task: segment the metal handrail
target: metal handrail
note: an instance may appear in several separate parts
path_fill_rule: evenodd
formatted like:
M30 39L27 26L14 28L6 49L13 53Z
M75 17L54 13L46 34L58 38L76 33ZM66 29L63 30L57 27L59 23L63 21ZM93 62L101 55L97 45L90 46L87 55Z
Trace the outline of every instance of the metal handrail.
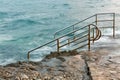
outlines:
M74 33L87 27L89 25L85 26L76 30L75 30L63 35L63 36L56 38L58 39L62 38L70 34Z
M97 13L97 15L101 15L112 14L116 14L114 13Z
M40 48L49 44L50 43L57 41L57 40L66 36L70 34L80 30L84 28L80 28L80 29L73 31L71 31L71 32L60 37L49 42L48 42L45 44L41 46L35 48L29 51L28 52L27 57L29 60L30 56L30 53ZM86 27L86 26L85 25L85 27Z
M51 41L46 43L46 44L40 46L33 49L29 51L28 51L27 56L28 60L30 57L30 53L36 50L42 48L40 47L46 46L46 45L55 41L57 40L55 39Z
M90 24L84 27L84 28L92 25L93 26L95 27L96 31L96 37L92 39L92 38L89 40L94 41L100 39L98 37L102 36L101 35L101 32L97 26L93 24ZM68 35L76 32L80 30L82 30L80 29L82 28L78 29L69 33L58 38L57 39L63 38L64 37ZM88 34L84 35L83 36L79 38L79 37L73 41L69 42L70 43L71 43L79 39L81 39L88 35ZM67 45L67 43L61 46L59 47L62 47L66 45ZM87 32L89 31L86 31L82 32L82 33ZM75 34L74 37L76 36ZM70 39L69 37L68 39ZM78 34L77 33L77 35L78 35ZM100 35L101 36L99 36L99 35ZM81 34L81 33L80 33L80 34Z
M93 15L83 20L76 23L72 25L62 29L55 32L54 35L54 37L55 39L55 35L60 32L68 28L69 28L73 27L78 24L83 22L95 16L96 15ZM74 29L75 28L73 28L73 29Z
M54 35L54 39L56 35L56 34L69 28L73 27L73 31L75 29L75 25L76 25L85 21L93 17L96 17L96 20L91 23L96 23L97 24L99 22L112 21L116 20L115 19L111 20L99 20L98 21L97 16L100 15L113 14L114 15L116 13L98 13L96 14L91 16L76 23L72 25L62 29L55 32ZM114 24L113 23L113 25L114 25Z
M91 38L91 42L92 41L98 40L101 36L101 30L99 30L99 29L96 25L92 24L90 24L96 28L96 37L95 38Z
M97 18L97 15L108 14L114 14L113 17L113 38L115 34L115 30L114 32L115 28L115 13L100 13L102 14L98 13L100 14L96 14L85 19L79 22L72 25L73 26L85 21L86 20L93 17L94 16L96 16L96 21L93 21L97 24L92 24L94 23L85 26L81 28L74 30L72 30L72 31L57 38L49 42L48 42L45 44L41 46L35 48L29 51L28 50L27 57L29 62L30 57L30 53L47 45L54 42L58 42L53 45L57 47L57 51L59 52L59 49L65 46L71 44L69 43L74 43L75 41L80 40L83 38L85 37L83 36L88 36L88 40L87 38L88 42L89 43L83 44L85 45L80 46L75 49L74 50L78 49L86 45L88 45L88 50L90 50L90 41L93 41L94 43L94 41L99 39L101 36L101 29L100 31L97 25L98 21L99 22ZM70 41L68 40L72 38L69 38L67 39L68 41L69 42L62 45L60 45L61 41L60 43L60 39L65 37L69 35L69 34L73 34L78 31L85 29L83 28L88 28L87 34L84 35L80 37L77 37L78 38L71 40L73 41ZM90 32L91 34L91 25L92 26L94 26L94 28L92 28L93 29L93 33L92 31L93 35L92 38ZM68 27L58 31L59 32L66 29L72 27L70 26ZM96 30L96 36L94 36L94 30ZM79 35L77 34L72 36L75 37L77 36L75 35ZM56 31L55 35L57 33ZM81 43L84 41L80 42Z
M81 37L73 40L68 43L66 43L60 46L60 47L64 47L64 46L74 42L83 38L88 36L89 35L85 35Z
M71 34L77 31L82 30L80 29L82 28L78 29L69 33L62 36L47 43L43 45L33 49L29 51L28 50L27 57L29 61L30 57L30 53L38 49L40 49L40 48L45 46L53 42L57 41L62 38L66 36L67 35ZM93 25L96 27L98 26L95 26L94 24L90 24L84 27L86 27L91 26L89 25ZM59 48L63 47L68 44L69 44L68 42L67 44L60 46L59 47ZM71 43L75 42L77 40L75 39L74 41L70 42ZM82 39L80 38L79 38L77 39ZM99 28L97 28L95 28L97 29ZM57 43L56 45L58 45Z

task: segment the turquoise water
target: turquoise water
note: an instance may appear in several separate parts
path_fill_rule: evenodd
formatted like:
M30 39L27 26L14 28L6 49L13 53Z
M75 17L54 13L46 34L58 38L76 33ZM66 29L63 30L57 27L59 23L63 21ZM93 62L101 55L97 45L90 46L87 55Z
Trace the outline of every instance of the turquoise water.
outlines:
M27 60L26 55L27 55L27 51L31 49L41 45L53 39L53 35L56 31L60 29L71 25L78 21L90 16L96 13L107 12L115 12L117 16L117 22L115 23L119 23L120 19L119 16L120 18L119 12L120 14L120 1L118 0L0 0L0 64L2 65L7 64L13 62L15 62L19 60L24 61L22 60ZM42 59L43 56L47 54L39 54L39 59L37 58L33 58L33 60L37 60ZM46 50L46 48L41 51L41 52ZM119 24L115 25L118 26L119 26ZM37 52L36 55L38 55ZM118 32L119 34L119 29Z

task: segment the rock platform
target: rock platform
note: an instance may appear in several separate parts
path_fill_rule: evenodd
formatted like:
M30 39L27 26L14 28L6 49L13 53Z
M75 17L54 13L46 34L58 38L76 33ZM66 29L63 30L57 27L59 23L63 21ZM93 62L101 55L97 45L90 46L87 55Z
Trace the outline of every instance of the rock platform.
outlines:
M12 63L5 66L0 66L0 80L120 80L120 48L119 37L118 37L114 39L110 38L111 41L106 44L107 43L102 43L96 42L96 45L93 45L91 51L83 51L79 52L75 51L64 51L59 53L55 52L48 55L41 61L37 62L31 62L33 61L27 62L22 62Z

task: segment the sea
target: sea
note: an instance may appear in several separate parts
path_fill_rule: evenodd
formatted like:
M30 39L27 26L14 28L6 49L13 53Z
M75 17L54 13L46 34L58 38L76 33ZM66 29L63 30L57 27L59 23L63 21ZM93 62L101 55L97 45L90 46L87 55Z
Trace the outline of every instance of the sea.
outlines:
M67 27L71 25L88 17L97 13L116 13L116 34L120 34L120 1L118 0L0 0L0 65L4 65L15 62L20 61L27 61L27 52L32 49L41 45L45 44L45 43L54 39L54 33L60 29ZM46 47L44 48L38 52L34 53L34 56L31 56L31 60L35 61L39 61L46 55L50 53L47 53L49 49L52 49L52 47L50 48Z

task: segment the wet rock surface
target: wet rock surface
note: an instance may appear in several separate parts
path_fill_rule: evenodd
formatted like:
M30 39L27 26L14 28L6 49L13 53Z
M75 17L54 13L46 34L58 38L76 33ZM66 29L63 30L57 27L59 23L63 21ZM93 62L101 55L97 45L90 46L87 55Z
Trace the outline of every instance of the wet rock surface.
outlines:
M109 53L108 55L104 49L103 51L101 50L104 54L101 54L101 51L100 53L97 51L98 54L96 55L95 56L96 52L92 52L90 53L92 54L87 56L90 57L87 62L88 62L89 67L91 72L91 77L92 75L93 80L120 80L120 63L116 61L120 61L120 56L113 57L109 56Z
M90 53L89 55L87 51L86 53L86 57L88 64L88 65L90 69L91 75L93 80L120 80L120 63L116 62L116 58L118 62L119 60L120 62L120 56L114 57L109 56L109 55L104 49L103 52L102 50L100 50L100 52L98 50L96 55L96 52L90 52ZM103 53L105 54L102 54L101 54L101 51Z
M113 39L113 38L109 40L111 40L109 44L109 41L107 44L101 43L98 42L99 46L100 45L98 48L97 46L95 51L91 51L89 55L88 53L90 52L85 52L86 56L86 57L88 61L87 60L91 73L91 77L92 75L93 80L120 80L120 45L119 40L120 42L119 38Z
M57 54L59 53L54 53L47 56L46 58L39 62L28 62L30 63L24 62L20 62L9 64L5 66L1 66L0 69L0 78L1 78L0 80L5 80L3 79L8 80L89 80L89 75L85 72L88 72L87 67L85 63L84 58L83 60L80 54L79 54L75 51L71 51L67 52L62 52L58 55ZM51 56L53 55L57 55L58 56Z

